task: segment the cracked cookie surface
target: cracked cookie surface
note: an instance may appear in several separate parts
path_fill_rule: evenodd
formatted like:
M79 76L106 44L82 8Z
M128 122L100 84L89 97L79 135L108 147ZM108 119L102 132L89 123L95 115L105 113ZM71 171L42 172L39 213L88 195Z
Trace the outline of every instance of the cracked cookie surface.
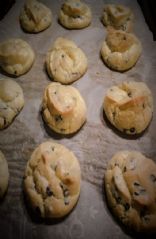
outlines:
M76 132L85 123L86 119L86 105L82 97L77 89L71 86L66 86L59 83L51 83L46 87L43 98L42 110L42 114L45 121L51 129L52 129L56 132L62 134L70 134Z
M124 82L116 86L113 86L109 89L108 90L104 99L104 111L109 121L119 130L127 134L138 134L144 131L148 126L152 118L153 112L153 99L152 94L150 90L145 83L141 82L130 81L128 82Z
M111 26L116 29L118 30L122 30L128 32L129 32L132 30L133 24L134 16L132 12L128 7L118 4L106 4L104 8L102 17L102 21L105 26Z
M69 84L79 79L79 78L83 76L87 69L87 59L85 55L81 49L77 47L77 46L74 42L64 38L59 37L54 43L52 47L48 52L46 58L46 65L49 76L56 81L61 83L64 84Z
M92 16L91 11L88 5L84 3L79 0L66 0L63 4L60 11L59 18L60 23L64 26L69 29L79 29L87 27L91 22L91 20Z
M135 65L139 58L141 54L142 50L141 42L139 40L134 34L125 32L120 30L115 30L112 28L108 28L108 30L106 38L102 45L101 52L101 53L103 60L107 66L114 70L119 71L125 71L131 68Z
M0 150L0 197L1 199L4 195L8 187L9 175L8 164L3 153Z
M105 188L109 206L118 219L130 229L132 229L138 232L156 232L156 164L150 159L145 156L139 152L135 151L119 151L113 156L111 160L108 164L107 169L105 175Z
M19 84L15 81L8 78L4 79L0 79L0 129L7 128L5 127L9 126L17 114L20 112L24 105L24 100L23 91Z
M72 152L62 145L51 141L48 141L41 144L36 148L32 154L30 159L27 164L25 173L24 186L24 190L30 204L33 209L39 213L41 217L50 218L57 218L62 217L69 213L73 208L76 204L78 200L80 192L80 185L81 175L79 163L77 159Z
M25 41L19 38L13 38L1 43L0 44L0 67L7 73L14 76L18 76L26 73L31 67L34 61L35 57L34 51L32 49L29 44Z
M50 26L52 21L52 14L50 9L43 4L35 0L27 0L21 12L20 17L19 17L22 28L28 32L36 33L44 30Z

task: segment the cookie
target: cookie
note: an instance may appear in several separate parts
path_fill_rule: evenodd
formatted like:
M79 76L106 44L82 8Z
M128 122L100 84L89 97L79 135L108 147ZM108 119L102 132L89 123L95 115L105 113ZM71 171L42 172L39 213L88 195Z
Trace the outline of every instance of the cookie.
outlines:
M138 134L142 132L146 129L150 122L152 118L153 112L153 99L152 94L150 90L145 83L141 82L138 82L130 81L128 82L124 82L116 86L113 86L109 89L108 90L104 99L104 111L109 121L119 130L127 134Z
M79 78L83 76L87 69L87 59L85 55L81 49L77 47L77 46L74 42L64 38L57 38L57 39L51 49L48 51L46 59L46 65L47 71L50 77L54 80L63 84L69 84L79 79Z
M121 151L116 153L108 164L108 166L105 175L105 189L109 205L113 212L120 221L130 229L139 232L156 232L156 164L150 159L146 157L139 152L135 151Z
M32 154L30 159L27 164L25 172L24 186L24 190L28 200L31 206L35 211L39 213L41 217L46 218L59 218L64 216L68 214L73 208L76 204L78 200L80 192L80 185L81 175L79 163L77 159L72 152L62 145L51 141L48 141L43 143L36 148Z
M4 195L8 187L9 176L8 165L4 155L0 150L0 197L1 199Z
M0 67L7 73L14 76L18 76L26 73L31 67L34 61L35 57L34 51L32 49L28 43L22 39L14 38L15 39L10 39L4 42L0 43Z
M108 31L106 38L102 45L101 52L102 57L105 64L112 69L118 71L124 71L128 70L134 66L138 60L140 56L142 51L142 47L140 42L139 40L134 34L125 32L120 30L114 30L113 28L109 28Z
M37 33L46 29L51 25L52 19L52 14L50 9L43 4L35 0L27 0L20 14L19 20L22 27L25 31L32 33Z
M63 134L70 134L75 132L79 130L85 122L86 120L86 105L82 97L77 89L71 86L66 86L59 83L51 83L46 87L43 98L42 113L43 117L45 121L52 130L58 133Z
M91 11L88 5L84 3L79 0L66 0L63 4L60 11L59 18L60 23L65 27L69 29L79 29L87 27L89 24L90 26L92 16Z
M109 4L105 5L102 16L102 21L105 26L111 26L116 29L118 30L122 30L128 32L132 31L133 25L134 16L132 12L128 7L118 4Z
M7 128L5 127L9 126L17 114L20 112L24 105L24 100L23 91L19 84L17 83L13 80L6 78L8 79L0 79L0 129Z

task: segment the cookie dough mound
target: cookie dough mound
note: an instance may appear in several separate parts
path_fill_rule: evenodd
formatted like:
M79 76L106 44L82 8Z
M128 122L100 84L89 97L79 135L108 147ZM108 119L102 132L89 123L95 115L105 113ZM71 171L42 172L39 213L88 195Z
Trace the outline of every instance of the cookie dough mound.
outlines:
M139 40L134 34L125 32L120 30L117 30L109 29L105 40L102 45L101 52L102 57L106 65L112 69L118 71L125 71L133 67L138 60L142 50L141 44Z
M31 206L35 210L39 213L41 217L46 218L57 218L62 217L69 213L73 208L78 200L80 192L80 185L81 175L79 163L77 159L72 152L62 145L55 143L51 141L48 141L43 143L36 148L32 154L30 159L27 164L25 173L24 186L24 190Z
M131 10L127 7L122 5L114 4L106 4L104 8L102 17L102 21L105 26L111 26L116 29L121 30L128 32L132 30L134 16Z
M14 76L18 76L26 73L31 67L34 61L35 57L34 51L32 49L29 44L25 41L21 39L10 39L0 44L0 67L7 73Z
M70 134L75 132L79 130L86 120L86 106L84 101L82 97L77 89L71 86L66 86L62 85L59 83L50 83L45 90L43 99L42 114L45 121L51 129L58 133L65 134Z
M124 82L118 85L119 86L114 86L112 87L108 90L104 99L104 110L107 117L110 122L119 130L127 134L138 134L142 132L146 129L150 122L152 118L153 110L153 100L152 95L150 90L145 83L141 82L137 82L131 81L129 82Z
M84 3L79 0L67 0L62 6L60 11L59 20L61 24L65 27L69 29L79 29L87 27L91 22L91 20L92 16L91 11L88 5Z
M52 14L50 9L43 4L35 0L27 0L21 12L20 17L19 17L22 28L28 32L35 33L39 32L44 30L50 26L52 21Z
M105 175L105 189L109 205L113 212L119 220L129 228L134 230L138 232L156 232L156 168L156 164L152 160L147 158L139 152L135 151L120 151L114 155L108 165Z
M5 157L1 151L0 152L0 197L1 199L4 195L8 187L9 176L8 165L6 160Z
M54 80L64 84L68 84L73 82L77 80L81 77L83 76L87 69L87 59L85 55L81 49L77 47L75 43L72 41L68 40L64 38L58 38L54 43L54 44L50 50L48 51L46 59L46 65L49 76L54 79Z
M11 124L13 120L19 112L20 112L24 105L24 100L23 91L19 84L17 83L13 80L6 78L8 79L0 79L0 129L1 129L5 128Z

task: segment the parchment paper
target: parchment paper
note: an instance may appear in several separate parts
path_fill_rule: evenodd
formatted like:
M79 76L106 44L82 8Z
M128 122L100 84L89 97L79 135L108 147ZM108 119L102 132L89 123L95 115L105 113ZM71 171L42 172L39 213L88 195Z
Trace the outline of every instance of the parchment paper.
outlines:
M156 45L146 24L139 6L136 1L124 0L113 2L119 2L131 7L135 16L135 26L134 31L142 43L143 49L142 55L136 65L130 70L124 73L119 73L111 70L104 65L100 57L100 51L101 45L106 35L106 30L100 20L104 3L112 2L114 1L90 0L84 1L91 6L93 16L92 23L89 27L81 30L68 30L59 25L57 18L60 7L63 1L52 1L48 0L42 1L53 10L53 22L50 28L38 34L33 34L25 33L20 27L18 18L21 9L23 5L23 1L18 0L0 23L0 41L13 37L19 37L27 41L31 45L35 52L36 58L34 65L28 73L15 79L23 88L25 99L25 105L22 111L8 128L0 132L0 148L6 156L9 166L10 177L8 190L4 199L0 204L0 239L7 239L17 238L24 239L39 239L43 238L70 239L97 238L95 239L110 238L132 238L128 233L124 231L116 220L112 215L107 206L103 188L103 179L107 163L118 150L138 150L154 160L156 160L156 149L155 145L156 141L156 107L154 107L154 113L152 121L149 127L141 137L132 139L125 137L108 124L103 117L102 104L106 90L114 84L133 78L134 80L146 82L153 94L155 102L156 85L155 80L156 68ZM32 152L37 145L49 139L51 139L63 144L75 153L81 165L82 177L81 194L77 205L70 215L61 221L56 221L49 223L37 219L33 217L27 208L24 200L22 188L24 170L27 162ZM44 65L46 53L55 39L60 36L65 37L74 41L85 53L88 59L88 71L82 78L72 84L80 91L86 102L87 106L87 121L83 128L76 134L71 137L62 137L50 131L44 124L40 112L42 97L45 88L51 81L47 75ZM2 73L0 77L6 77Z

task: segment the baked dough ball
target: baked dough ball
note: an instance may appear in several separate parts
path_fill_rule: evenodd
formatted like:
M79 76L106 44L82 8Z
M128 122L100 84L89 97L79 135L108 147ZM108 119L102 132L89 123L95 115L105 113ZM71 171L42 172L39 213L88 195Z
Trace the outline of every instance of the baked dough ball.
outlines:
M81 175L79 163L77 159L72 152L68 150L65 146L55 143L51 141L48 141L43 143L36 148L32 154L30 159L27 164L25 173L24 186L24 190L31 207L39 213L41 217L46 218L57 218L62 217L69 213L73 208L78 200L80 192L80 185Z
M109 29L105 40L102 45L101 52L102 57L106 65L112 69L116 70L117 71L125 71L133 67L137 61L141 53L142 49L141 44L137 37L133 34L124 32L125 31Z
M84 3L79 0L66 0L64 4L62 5L59 16L59 20L61 24L65 27L69 29L79 29L87 27L91 22L91 20L92 16L91 11L88 5Z
M135 151L120 151L114 155L108 165L105 175L105 189L109 205L113 212L120 221L128 227L128 228L138 232L152 232L156 231L156 164L152 160L147 158L139 152Z
M70 134L75 132L80 129L86 120L86 106L84 101L82 97L77 89L71 86L66 86L62 85L59 83L51 83L46 87L43 98L42 114L45 121L51 129L58 133L65 134Z
M1 199L4 195L8 187L9 176L8 165L4 155L0 150L0 197Z
M134 16L131 10L127 7L122 5L114 4L106 4L104 8L102 17L102 21L105 26L111 26L116 29L126 31L128 32L132 30Z
M27 0L21 12L20 17L19 17L22 28L28 32L36 33L44 30L50 26L52 21L52 14L50 9L43 4L35 0Z
M10 79L0 79L0 129L7 128L5 127L9 126L17 114L20 112L24 105L24 100L23 91L19 84L14 81Z
M18 76L23 74L27 72L31 67L34 61L35 57L34 51L32 49L29 44L25 41L21 39L10 39L0 44L0 67L7 73L14 76Z
M68 84L73 82L79 79L86 72L87 68L87 59L85 55L81 49L77 47L77 46L74 42L64 38L57 38L57 39L51 49L48 51L46 59L46 65L49 76L54 79L54 80L64 84Z
M114 86L112 87L108 90L104 99L104 110L106 115L108 119L118 130L122 131L127 134L138 134L145 130L146 128L149 124L151 120L153 112L153 100L151 92L145 83L141 82L137 82L131 81L129 82L124 82L118 85L119 86Z

